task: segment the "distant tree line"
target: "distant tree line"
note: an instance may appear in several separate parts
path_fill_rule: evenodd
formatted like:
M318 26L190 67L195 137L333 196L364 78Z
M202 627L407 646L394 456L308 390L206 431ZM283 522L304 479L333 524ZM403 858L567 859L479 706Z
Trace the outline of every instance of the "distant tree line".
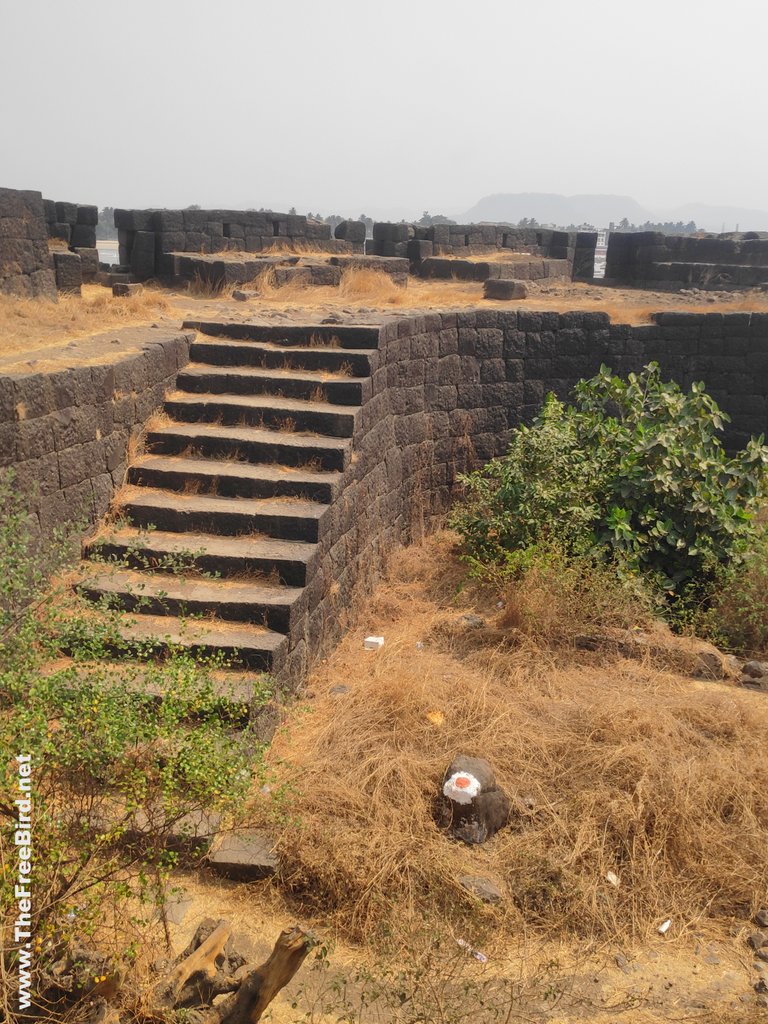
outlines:
M118 236L114 221L114 207L104 207L99 210L99 219L97 229L97 236L98 240L117 240Z
M700 231L694 221L684 222L648 222L638 225L629 222L628 218L623 218L618 224L610 223L609 231L624 232L655 231L671 235L692 235ZM106 206L100 209L97 233L100 240L116 240L118 236L114 223L114 208ZM307 218L321 221L330 225L333 232L338 224L344 220L355 219L365 223L367 236L371 238L374 220L362 213L356 218L345 217L336 213L326 216L319 213L307 212ZM594 225L587 223L562 225L541 224L534 218L524 217L510 227L527 228L536 228L543 227L571 231L597 231ZM433 215L425 210L417 223L421 226L430 226L438 224L453 224L458 223L441 214ZM197 210L201 208L198 204L192 204L185 209ZM289 214L296 214L296 207L291 207ZM259 212L271 212L262 207Z
M626 217L617 224L611 223L608 230L616 232L630 232L653 231L671 235L692 235L700 231L694 221L686 222L653 222L647 221L640 225L631 224Z

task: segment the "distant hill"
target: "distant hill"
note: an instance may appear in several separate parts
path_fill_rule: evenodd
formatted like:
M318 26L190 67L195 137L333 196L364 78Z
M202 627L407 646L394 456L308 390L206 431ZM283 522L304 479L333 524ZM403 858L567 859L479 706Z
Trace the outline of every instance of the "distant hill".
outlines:
M698 227L709 232L735 231L737 226L740 231L768 231L768 211L728 206L712 206L704 204L690 203L666 212L659 219L677 221L695 221Z
M742 230L768 231L768 211L737 207L692 203L665 210L651 210L642 206L633 197L603 194L566 196L547 193L514 193L485 196L469 210L455 217L461 222L506 222L515 224L524 218L533 218L542 224L552 223L561 226L585 223L593 224L597 228L604 228L625 218L631 223L640 225L646 222L685 222L694 221L699 228L712 232Z
M515 224L524 218L533 218L543 224L550 223L558 225L589 223L598 228L607 227L611 221L617 223L626 217L630 223L640 223L656 219L650 210L643 207L631 197L610 195L581 195L567 196L545 193L517 193L486 196L460 217L461 222L507 222Z

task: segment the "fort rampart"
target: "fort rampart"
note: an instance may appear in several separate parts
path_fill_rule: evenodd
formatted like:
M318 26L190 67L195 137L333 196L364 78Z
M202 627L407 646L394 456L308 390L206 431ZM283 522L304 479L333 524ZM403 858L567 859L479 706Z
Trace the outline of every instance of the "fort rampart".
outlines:
M387 551L438 521L456 497L459 475L505 450L510 429L536 415L548 390L565 397L578 379L594 374L603 362L620 374L640 370L649 360L659 361L663 373L685 385L700 378L732 418L726 440L733 447L766 430L768 414L768 314L660 314L655 324L638 326L611 324L607 314L482 310L390 319L380 327L378 346L372 353L370 388L358 413L352 440L355 459L346 467L338 495L325 514L310 576L301 604L301 614L291 624L286 662L277 670L288 679L300 679L311 661L341 634L345 610L369 588L385 562ZM249 338L249 325L220 324L222 336ZM208 324L204 330L215 335L220 328Z
M753 232L702 237L692 236L672 236L651 231L633 233L611 232L608 243L605 276L607 281L630 286L672 291L688 288L711 290L737 290L768 285L768 234Z
M191 333L133 327L87 339L60 350L45 350L44 357L50 369L3 369L0 364L0 467L14 467L15 485L43 536L50 536L56 527L82 522L93 523L106 511L116 487L124 481L129 440L138 433L150 414L161 405L165 391L173 386L178 369L187 362Z

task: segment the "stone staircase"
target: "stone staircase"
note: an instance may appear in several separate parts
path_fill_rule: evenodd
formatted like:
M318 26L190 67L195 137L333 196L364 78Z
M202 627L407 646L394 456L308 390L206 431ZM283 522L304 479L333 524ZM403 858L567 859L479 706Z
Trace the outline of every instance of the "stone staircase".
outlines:
M176 390L166 396L162 421L145 432L145 452L129 465L126 485L119 495L120 522L85 545L80 591L95 601L104 597L135 614L126 632L130 639L185 646L198 653L219 651L246 668L278 671L286 656L291 629L306 609L306 593L327 511L337 496L352 455L352 440L361 407L370 395L373 350L378 347L378 327L287 327L189 323L200 332L190 348L190 363L177 375Z

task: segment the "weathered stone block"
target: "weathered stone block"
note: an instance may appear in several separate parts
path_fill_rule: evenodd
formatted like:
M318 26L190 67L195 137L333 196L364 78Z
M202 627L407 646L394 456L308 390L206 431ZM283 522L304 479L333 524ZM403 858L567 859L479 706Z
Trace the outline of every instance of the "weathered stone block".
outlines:
M94 205L77 205L76 224L90 226L94 228L98 225L99 219L99 213L98 208Z
M141 279L152 277L155 271L155 232L137 230L134 236L131 252L131 272Z
M67 251L54 251L53 256L57 287L61 291L80 294L83 277L82 272L82 263L80 257L76 253Z
M208 855L209 866L216 872L240 881L253 881L274 875L279 866L279 860L274 851L274 841L266 833L252 829L223 834L215 841Z
M116 297L127 297L140 294L143 290L143 285L139 283L116 283L112 285L112 294Z
M77 204L65 202L56 202L55 205L57 222L62 223L66 223L74 226L77 222Z
M523 299L527 297L527 290L525 285L522 281L509 279L490 279L485 281L483 291L484 297L489 299L509 301L510 300Z
M81 266L82 278L84 282L94 281L99 271L99 254L97 248L78 248L74 250L81 260Z
M339 223L335 229L334 234L335 238L360 243L366 241L366 226L362 221L346 220Z
M133 210L115 209L114 214L114 223L117 228L129 231L148 231L152 230L156 211L152 210Z

